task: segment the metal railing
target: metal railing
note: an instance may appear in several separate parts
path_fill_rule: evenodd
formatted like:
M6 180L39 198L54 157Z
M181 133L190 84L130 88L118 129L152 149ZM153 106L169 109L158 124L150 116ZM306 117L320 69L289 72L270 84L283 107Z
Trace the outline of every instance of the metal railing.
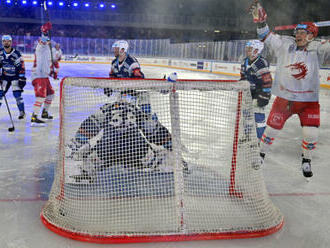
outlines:
M227 41L205 42L175 43L171 43L169 39L154 39L150 40L128 40L129 44L129 53L135 56L154 57L162 57L186 59L199 59L223 61L236 62L241 62L245 55L245 48L246 40ZM112 46L116 39L102 39L80 38L57 37L53 37L53 42L59 43L64 54L69 55L73 55L102 56L113 57ZM13 45L24 54L33 53L39 37L31 36L13 36ZM263 52L263 55L272 63L276 63L274 57L266 47ZM321 67L330 67L330 61L328 61Z

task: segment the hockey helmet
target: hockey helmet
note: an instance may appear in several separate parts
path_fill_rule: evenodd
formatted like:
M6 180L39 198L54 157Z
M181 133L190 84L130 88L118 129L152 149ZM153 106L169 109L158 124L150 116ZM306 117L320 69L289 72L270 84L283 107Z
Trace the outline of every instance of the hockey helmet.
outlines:
M318 27L312 22L303 22L301 23L296 25L294 33L295 31L295 34L297 30L305 30L310 33L313 34L314 39L316 36L317 38L318 32Z
M251 54L256 55L261 53L264 47L264 43L258 40L251 40L246 43L246 48L251 47L252 47L252 49Z
M125 53L126 52L127 54L129 46L129 45L127 41L125 40L119 40L115 42L112 46L112 48L114 48L118 47L119 49L120 52L123 48Z
M3 35L2 37L2 41L9 40L7 41L12 41L12 37L9 35Z

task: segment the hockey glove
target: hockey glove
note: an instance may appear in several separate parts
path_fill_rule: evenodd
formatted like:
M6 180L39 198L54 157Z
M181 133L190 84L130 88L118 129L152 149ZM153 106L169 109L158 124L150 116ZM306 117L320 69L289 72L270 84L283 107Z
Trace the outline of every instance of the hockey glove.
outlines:
M21 76L23 77L19 77L18 84L18 85L23 92L23 88L24 88L26 84L26 80L25 76Z
M262 107L266 106L269 102L271 96L270 92L263 92L263 91L259 93L257 97L257 103L258 107Z
M259 0L255 0L251 5L249 9L249 12L252 14L254 23L262 23L266 22L267 16L267 14L265 10L258 1Z
M45 24L41 26L41 32L45 34L47 34L52 28L52 26L51 22L49 22L45 23Z

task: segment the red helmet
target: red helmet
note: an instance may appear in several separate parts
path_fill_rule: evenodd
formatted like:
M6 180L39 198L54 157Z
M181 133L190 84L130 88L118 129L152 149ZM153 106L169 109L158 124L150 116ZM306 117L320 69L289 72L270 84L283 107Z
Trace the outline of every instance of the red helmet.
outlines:
M295 30L295 31L300 29L307 30L305 31L309 32L313 34L313 37L317 37L318 33L318 27L312 22L303 22L301 23L296 25Z

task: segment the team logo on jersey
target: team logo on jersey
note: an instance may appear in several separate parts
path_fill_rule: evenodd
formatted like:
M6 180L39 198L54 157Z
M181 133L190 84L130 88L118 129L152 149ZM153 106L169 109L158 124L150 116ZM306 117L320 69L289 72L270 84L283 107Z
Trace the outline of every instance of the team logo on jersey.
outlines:
M291 74L295 79L300 80L305 78L307 74L308 70L306 64L302 63L304 62L298 62L300 63L291 64L287 66L286 67L286 68L290 68L291 71L295 73L293 74Z
M283 123L284 120L282 115L277 113L273 113L275 114L271 114L269 118L269 123L274 127L281 127Z

